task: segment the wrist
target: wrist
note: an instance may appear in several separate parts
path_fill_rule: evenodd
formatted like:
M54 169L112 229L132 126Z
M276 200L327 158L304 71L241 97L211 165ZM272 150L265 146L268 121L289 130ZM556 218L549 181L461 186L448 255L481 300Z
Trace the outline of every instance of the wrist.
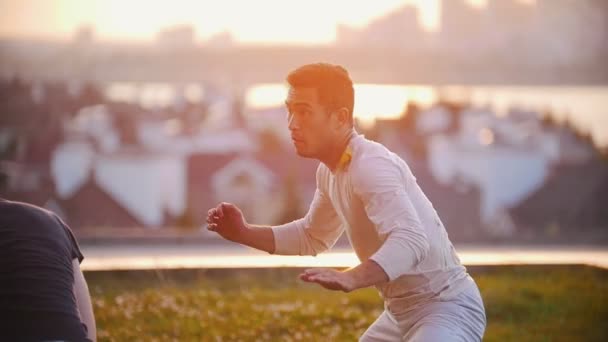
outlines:
M352 291L356 290L362 287L361 282L361 280L358 273L356 269L350 269L348 270L343 272L346 277L347 277L347 281L349 285L349 290Z
M250 240L250 236L253 229L249 224L245 222L241 227L240 226L239 232L237 235L237 240L239 241L233 241L240 243L245 244Z

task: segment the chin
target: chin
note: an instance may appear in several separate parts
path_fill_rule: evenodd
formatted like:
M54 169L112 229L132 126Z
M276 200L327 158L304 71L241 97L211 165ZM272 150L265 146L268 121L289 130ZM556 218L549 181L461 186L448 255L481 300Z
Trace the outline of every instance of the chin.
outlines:
M296 149L296 154L301 157L306 158L315 158L315 155L311 153L310 152L303 149L298 149L296 146L295 151Z

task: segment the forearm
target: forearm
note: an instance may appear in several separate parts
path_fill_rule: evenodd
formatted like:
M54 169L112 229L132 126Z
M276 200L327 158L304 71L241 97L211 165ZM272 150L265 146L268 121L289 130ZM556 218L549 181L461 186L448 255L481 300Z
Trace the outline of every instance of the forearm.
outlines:
M406 274L415 270L417 265L426 257L430 248L426 236L421 229L397 229L390 233L386 240L376 253L369 258L380 266L388 276L390 281L396 279L402 275Z
M275 239L272 230L269 226L263 226L253 225L247 224L241 235L240 240L235 242L237 242L259 250L265 251L272 254L275 250Z
M377 263L372 260L368 259L359 265L353 268L349 269L343 272L349 275L353 283L353 287L352 290L378 285L389 281L389 277L381 267Z

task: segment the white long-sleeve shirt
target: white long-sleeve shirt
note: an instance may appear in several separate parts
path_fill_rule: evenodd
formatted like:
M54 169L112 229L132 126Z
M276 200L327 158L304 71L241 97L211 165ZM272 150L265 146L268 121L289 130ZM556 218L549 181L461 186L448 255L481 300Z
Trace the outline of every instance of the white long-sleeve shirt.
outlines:
M468 275L455 252L444 227L436 211L417 183L415 178L405 162L382 145L366 139L361 135L357 135L348 143L353 157L347 166L333 172L320 162L316 176L317 188L308 212L304 218L279 226L272 227L275 240L275 254L292 255L315 255L332 247L341 234L345 231L352 246L360 261L373 260L386 272L390 282L377 286L391 311L404 311L434 299L448 299L460 293L466 286Z

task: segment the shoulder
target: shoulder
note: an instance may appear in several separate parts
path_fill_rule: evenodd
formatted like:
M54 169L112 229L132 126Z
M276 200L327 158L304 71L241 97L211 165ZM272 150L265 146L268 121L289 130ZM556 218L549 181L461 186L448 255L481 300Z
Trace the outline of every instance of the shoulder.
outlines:
M63 239L65 238L64 232L67 226L60 217L51 211L41 207L27 203L12 201L4 201L0 203L0 225L6 230L11 231L20 236L44 236L52 239L56 237Z
M353 161L358 162L363 162L373 160L383 159L392 160L394 155L389 149L382 144L371 140L369 140L362 136L359 136L352 140L351 147L353 151Z
M406 166L404 161L381 144L359 137L357 141L353 145L353 154L351 164L349 168L352 183L355 188L363 190L381 186L387 182L392 183L402 179L404 169Z
M0 202L0 210L2 213L1 217L7 219L17 220L30 219L46 219L50 218L55 219L56 215L52 212L43 208L30 204L22 202L4 200Z

